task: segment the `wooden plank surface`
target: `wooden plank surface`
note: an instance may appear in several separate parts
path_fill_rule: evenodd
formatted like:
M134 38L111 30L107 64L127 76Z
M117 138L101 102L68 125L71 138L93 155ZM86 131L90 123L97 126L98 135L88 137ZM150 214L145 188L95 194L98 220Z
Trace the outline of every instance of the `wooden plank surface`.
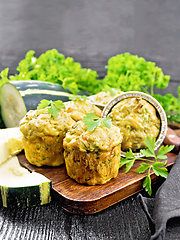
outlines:
M98 212L138 192L142 189L142 183L147 173L141 174L135 173L140 164L140 161L136 161L134 165L131 170L127 173L125 173L125 167L120 168L117 178L113 179L104 185L88 186L80 184L69 178L66 172L65 166L57 167L36 167L28 163L23 153L18 155L21 165L25 167L31 171L35 171L42 174L52 181L52 187L54 191L53 193L61 204L63 208L69 212L77 214L90 214ZM174 162L178 154L172 153L168 153L167 163L167 167L170 167ZM151 176L152 182L157 181L157 177L152 171Z
M150 240L150 230L147 218L141 206L136 194L100 212L94 214L78 215L69 213L62 208L60 203L53 198L50 204L26 208L17 208L11 209L0 207L0 239L3 240L73 240L140 240Z

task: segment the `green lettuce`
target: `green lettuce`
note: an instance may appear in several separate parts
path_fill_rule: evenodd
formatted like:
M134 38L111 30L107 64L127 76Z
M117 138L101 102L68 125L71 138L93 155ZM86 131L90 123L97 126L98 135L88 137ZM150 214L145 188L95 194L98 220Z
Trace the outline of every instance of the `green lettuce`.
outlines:
M31 50L26 53L25 59L21 60L17 68L18 73L12 76L10 76L10 80L37 80L46 81L54 83L57 83L61 85L65 88L69 88L72 93L76 95L78 91L87 91L90 95L96 89L97 92L98 88L101 82L97 80L98 76L97 72L90 69L83 68L79 62L75 62L72 57L66 57L55 49L51 49L53 50L49 50L37 57L34 57L35 51Z

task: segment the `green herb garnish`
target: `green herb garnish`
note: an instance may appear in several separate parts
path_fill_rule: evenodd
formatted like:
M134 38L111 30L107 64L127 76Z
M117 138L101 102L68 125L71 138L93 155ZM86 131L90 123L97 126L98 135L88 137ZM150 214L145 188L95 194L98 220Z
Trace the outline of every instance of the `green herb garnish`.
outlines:
M167 159L166 153L170 152L174 147L174 145L167 146L162 145L159 149L156 155L155 150L155 139L152 140L150 137L146 137L145 143L147 147L147 149L141 149L140 152L146 157L150 157L153 159L140 158L136 158L133 153L131 149L125 154L125 158L121 158L120 167L124 166L122 165L126 165L125 173L126 172L127 173L131 168L134 164L135 160L140 160L147 161L142 163L141 163L139 168L138 168L136 172L139 173L143 173L148 170L147 176L143 182L143 186L150 196L152 194L151 183L151 179L150 174L151 170L153 170L155 174L155 175L167 178L168 174L168 170L165 166L167 163L167 161L163 162L157 160L162 159Z
M101 118L92 113L87 113L83 118L82 120L85 124L87 128L88 131L91 132L97 127L104 125L105 127L110 128L112 124L111 121L112 120L108 117L104 118Z
M56 117L58 116L58 112L62 111L61 110L61 109L65 109L65 107L61 100L54 101L50 100L43 99L38 105L37 108L38 110L43 109L49 106L50 104L50 107L48 109L48 113L52 114L51 115L51 116Z

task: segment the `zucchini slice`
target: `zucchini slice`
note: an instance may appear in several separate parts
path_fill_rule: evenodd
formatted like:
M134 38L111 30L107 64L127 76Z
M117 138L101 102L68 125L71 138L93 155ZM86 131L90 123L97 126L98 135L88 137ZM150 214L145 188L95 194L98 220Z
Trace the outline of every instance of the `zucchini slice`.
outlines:
M51 199L51 193L52 185L51 181L41 174L34 172L30 172L19 164L18 158L15 156L10 158L6 161L0 164L0 206L9 207L26 207L33 206L42 205L50 203Z
M0 132L0 151L1 155L0 160L0 165L3 161L4 162L10 157L19 153L24 149L22 139L23 139L23 135L21 131L20 132L19 127L15 127L13 128L9 128L1 129Z
M10 128L13 127L17 127L19 126L19 122L25 115L27 111L24 101L21 95L15 86L9 82L8 82L3 85L2 86L0 90L0 97L1 115L3 120L6 127Z

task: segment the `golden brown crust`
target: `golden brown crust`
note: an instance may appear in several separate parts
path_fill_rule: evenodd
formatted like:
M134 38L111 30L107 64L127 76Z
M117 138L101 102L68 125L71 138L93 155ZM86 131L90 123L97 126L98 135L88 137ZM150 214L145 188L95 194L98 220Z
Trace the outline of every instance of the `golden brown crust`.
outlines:
M51 137L53 136L36 137L32 142L28 139L27 138L23 138L23 142L25 151L25 154L27 159L30 163L39 167L46 165L49 166L58 166L64 163L64 158L63 153L64 151L62 143L63 141L63 136L61 135L62 136Z
M89 185L104 184L110 180L111 179L117 177L119 169L120 159L120 144L109 151L90 152L86 153L78 151L69 152L65 151L64 154L66 167L68 175L79 183L85 183Z
M85 124L81 121L80 121L70 127L63 141L64 153L65 162L68 175L75 180L80 183L87 183L88 185L103 184L111 179L116 177L118 173L120 160L121 146L122 136L119 128L114 126L110 128L102 127L98 127L92 132L87 131Z
M64 163L63 150L63 139L67 131L70 127L75 121L62 109L57 117L52 117L48 112L48 108L39 110L32 110L27 113L25 117L21 120L20 125L20 130L23 134L24 138L23 142L26 156L27 160L32 164L39 166L47 165L50 166L58 166Z

